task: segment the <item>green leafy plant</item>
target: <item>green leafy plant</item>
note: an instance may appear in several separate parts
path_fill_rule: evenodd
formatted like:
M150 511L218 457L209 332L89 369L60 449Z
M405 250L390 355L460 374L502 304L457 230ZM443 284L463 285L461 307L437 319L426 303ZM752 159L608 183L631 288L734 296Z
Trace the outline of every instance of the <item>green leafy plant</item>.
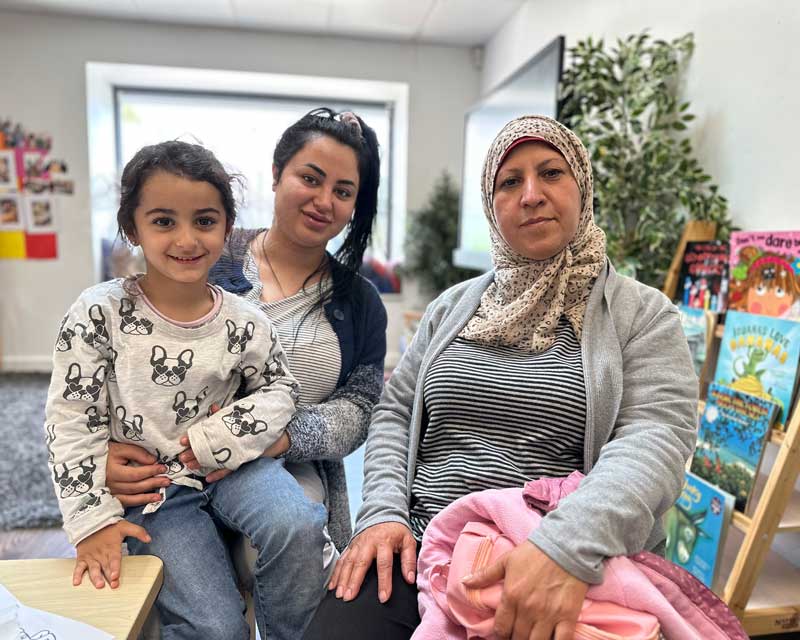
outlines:
M652 38L644 32L618 40L615 47L607 49L603 41L587 38L569 49L571 64L563 74L560 99L559 119L582 139L591 155L595 182L595 213L597 222L607 234L608 254L616 266L653 286L661 287L678 243L684 223L690 219L716 221L719 239L726 239L732 226L727 213L727 202L696 160L686 131L694 117L689 111L690 103L679 100L680 78L694 50L693 34L689 33L670 42Z
M452 256L457 244L459 209L459 193L450 175L445 171L437 181L428 202L420 209L411 214L405 241L405 260L401 272L417 279L421 290L430 294L436 294L457 283L476 275L479 272L454 266Z

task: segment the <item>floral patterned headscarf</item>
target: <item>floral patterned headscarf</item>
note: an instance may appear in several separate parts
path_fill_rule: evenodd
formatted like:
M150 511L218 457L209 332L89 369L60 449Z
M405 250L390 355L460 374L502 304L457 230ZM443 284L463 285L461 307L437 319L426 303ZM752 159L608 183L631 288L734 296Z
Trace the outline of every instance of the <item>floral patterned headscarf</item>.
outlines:
M487 154L482 173L482 199L484 212L490 225L491 250L495 279L482 296L479 308L459 335L464 338L487 345L516 347L529 352L542 352L554 344L557 325L563 314L580 340L586 307L592 285L604 266L606 259L605 233L593 222L593 186L591 166L586 149L574 133L553 119L536 115L517 118L505 125L493 142ZM494 209L494 186L496 175L509 150L525 138L544 141L560 152L567 162L580 190L582 207L575 236L560 253L544 260L535 260L522 256L512 249L500 234Z

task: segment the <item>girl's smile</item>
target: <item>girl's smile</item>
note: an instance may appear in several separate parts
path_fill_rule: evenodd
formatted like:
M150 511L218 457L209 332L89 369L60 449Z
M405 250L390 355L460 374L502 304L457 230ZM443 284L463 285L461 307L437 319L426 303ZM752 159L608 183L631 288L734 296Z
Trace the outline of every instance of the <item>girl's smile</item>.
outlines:
M141 247L147 266L147 273L141 284L150 298L173 298L177 295L207 300L206 285L209 270L221 255L226 235L226 222L225 211L219 191L209 182L191 180L163 171L158 171L148 177L141 189L139 201L134 213L135 234L130 239Z
M193 264L195 263L207 255L208 254L203 254L198 256L192 257L186 257L174 256L170 255L169 257L181 263Z

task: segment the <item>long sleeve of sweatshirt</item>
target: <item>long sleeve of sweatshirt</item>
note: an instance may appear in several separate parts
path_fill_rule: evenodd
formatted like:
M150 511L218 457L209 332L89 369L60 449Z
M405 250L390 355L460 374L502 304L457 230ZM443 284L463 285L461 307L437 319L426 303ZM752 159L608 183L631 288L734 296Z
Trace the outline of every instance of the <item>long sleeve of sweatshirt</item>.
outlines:
M298 385L287 369L286 359L273 328L262 312L236 296L217 290L221 300L218 312L203 325L182 327L158 314L128 281L113 280L85 290L63 320L53 356L54 369L46 408L46 434L55 489L69 539L73 544L123 517L123 508L106 487L105 470L109 440L139 445L155 455L168 470L165 475L178 484L199 487L197 476L218 468L234 469L259 455L280 436L294 411ZM179 441L186 433L203 470L194 474L178 458L185 447ZM223 408L209 416L213 403Z
M286 358L276 333L272 327L266 326L267 332L259 338L269 345L268 357L263 357L262 349L252 349L243 354L241 369L243 376L246 395L231 405L208 417L193 424L188 432L191 446L199 463L206 468L225 468L234 470L244 463L259 457L284 431L295 410L295 403L299 395L299 385L289 372Z

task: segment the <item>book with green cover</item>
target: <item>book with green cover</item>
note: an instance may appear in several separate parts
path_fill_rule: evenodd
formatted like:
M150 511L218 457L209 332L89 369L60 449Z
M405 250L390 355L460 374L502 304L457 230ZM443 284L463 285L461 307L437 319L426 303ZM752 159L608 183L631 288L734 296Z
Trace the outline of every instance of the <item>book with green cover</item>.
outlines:
M687 471L683 489L674 506L664 515L663 520L666 536L666 559L684 568L710 588L715 589L721 556L733 511L734 497Z
M730 311L726 314L724 334L721 341L714 381L721 384L777 404L780 408L779 421L784 424L788 420L798 376L798 363L800 359L800 322L791 320L742 312Z

